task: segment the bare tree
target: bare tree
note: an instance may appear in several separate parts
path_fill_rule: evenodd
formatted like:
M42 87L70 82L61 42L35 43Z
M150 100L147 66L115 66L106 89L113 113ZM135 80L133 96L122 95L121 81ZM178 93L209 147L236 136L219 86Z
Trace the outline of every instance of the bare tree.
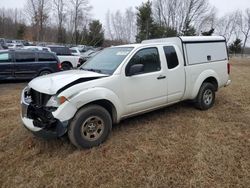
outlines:
M209 5L209 1L207 0L184 0L186 1L180 0L155 0L153 5L154 7L154 16L157 23L166 27L171 28L175 30L180 34L185 28L187 25L192 24L196 29L202 26L200 24L207 20L208 16L213 8Z
M21 33L20 32L25 32L23 31L24 27L24 23L25 23L23 14L21 10L17 9L9 9L1 8L0 11L0 37L16 38L18 38L21 36L17 36ZM24 33L22 33L23 36Z
M135 34L137 30L136 23L136 15L133 9L134 8L129 7L131 8L126 9L125 13L121 13L120 11L116 11L115 13L111 13L108 11L106 15L106 33L108 37L112 40L124 41L122 42L127 43L134 42L135 40Z
M58 27L57 25L58 31L58 35L57 40L60 44L61 43L65 41L63 34L64 36L64 23L66 19L66 15L65 8L66 5L65 0L53 0L54 7L56 12L57 17L57 21Z
M231 41L236 31L238 24L239 15L239 11L235 11L235 12L230 13L224 16L217 21L216 28L216 34L224 36L226 39L228 44Z
M73 18L74 30L73 37L75 44L77 44L79 40L79 27L81 23L84 19L85 18L87 18L88 14L92 7L89 5L89 1L87 0L72 0L70 1L73 9L72 14L73 12Z
M111 21L111 14L109 9L108 12L106 14L106 29L105 29L107 37L111 39L112 40L114 40L114 35L112 30Z
M44 28L49 17L50 7L50 1L48 0L27 0L26 10L29 17L35 29L35 40L40 41L44 40Z
M240 12L239 17L239 24L238 24L241 31L244 37L243 44L243 48L242 53L244 53L246 45L247 42L250 35L250 8L249 8L244 11L246 12Z
M136 16L135 12L134 12L132 7L131 7L127 9L126 9L124 17L124 24L123 22L124 26L123 25L124 29L124 34L126 42L134 42L135 40L135 33L137 32L136 21Z

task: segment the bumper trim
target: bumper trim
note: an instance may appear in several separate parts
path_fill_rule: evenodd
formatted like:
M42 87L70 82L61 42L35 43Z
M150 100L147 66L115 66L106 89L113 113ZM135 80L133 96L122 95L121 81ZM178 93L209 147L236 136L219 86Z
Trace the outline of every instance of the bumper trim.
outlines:
M24 127L33 132L38 132L42 130L42 128L35 127L33 123L33 120L29 119L25 117L22 117L22 120Z
M231 85L232 81L230 80L229 79L225 85L226 88L228 86Z

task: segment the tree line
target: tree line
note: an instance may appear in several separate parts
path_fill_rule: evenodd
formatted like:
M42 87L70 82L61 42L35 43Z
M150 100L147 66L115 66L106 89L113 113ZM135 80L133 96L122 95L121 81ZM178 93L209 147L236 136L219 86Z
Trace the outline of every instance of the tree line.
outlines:
M237 45L240 39L244 51L250 35L250 7L243 11L238 10L219 17L216 8L211 5L208 0L154 0L143 3L139 6L134 8L130 7L123 12L119 11L113 12L107 11L105 25L98 20L93 19L91 13L92 7L89 0L27 0L23 10L15 9L0 9L0 37L24 39L35 41L44 41L61 43L82 44L86 44L96 46L127 43L140 42L145 39L158 38L176 36L213 35L211 34L223 35L230 44L236 41Z
M23 10L15 9L0 9L0 37L19 39L24 39L32 41L64 43L77 44L87 44L95 46L102 46L104 39L104 32L103 27L99 20L91 19L90 12L92 8L90 5L88 0L69 0L71 1L63 0L27 0Z

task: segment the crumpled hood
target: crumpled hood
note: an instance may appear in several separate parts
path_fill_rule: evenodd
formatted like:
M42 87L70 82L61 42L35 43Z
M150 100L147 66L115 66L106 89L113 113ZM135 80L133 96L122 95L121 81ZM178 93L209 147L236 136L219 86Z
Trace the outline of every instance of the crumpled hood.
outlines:
M39 92L47 94L52 95L56 94L59 90L72 83L78 80L81 82L84 82L86 78L87 81L97 79L101 77L106 77L107 75L102 74L98 73L80 70L71 70L69 71L65 71L35 78L29 83L29 87Z

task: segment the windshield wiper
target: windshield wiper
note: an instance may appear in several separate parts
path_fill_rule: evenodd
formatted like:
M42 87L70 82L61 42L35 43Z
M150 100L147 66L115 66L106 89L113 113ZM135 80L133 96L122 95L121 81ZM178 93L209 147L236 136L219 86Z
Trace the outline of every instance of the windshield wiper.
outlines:
M101 73L103 71L96 69L92 69L80 68L80 70L91 71L92 72Z

